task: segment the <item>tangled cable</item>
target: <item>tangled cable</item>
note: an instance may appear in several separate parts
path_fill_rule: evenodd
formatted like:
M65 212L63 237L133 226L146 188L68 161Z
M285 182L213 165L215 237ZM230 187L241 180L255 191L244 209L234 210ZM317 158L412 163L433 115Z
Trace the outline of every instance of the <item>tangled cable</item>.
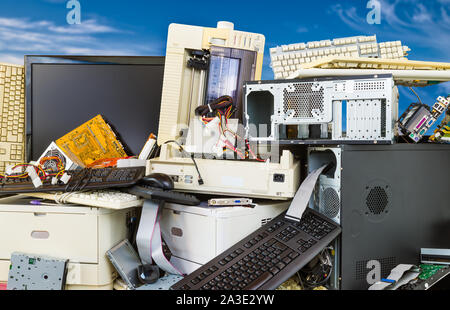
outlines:
M195 111L196 116L200 116L204 117L211 116L215 116L217 112L222 113L220 114L225 115L230 107L234 108L233 103L233 98L229 96L223 96L219 98L206 105L199 106Z

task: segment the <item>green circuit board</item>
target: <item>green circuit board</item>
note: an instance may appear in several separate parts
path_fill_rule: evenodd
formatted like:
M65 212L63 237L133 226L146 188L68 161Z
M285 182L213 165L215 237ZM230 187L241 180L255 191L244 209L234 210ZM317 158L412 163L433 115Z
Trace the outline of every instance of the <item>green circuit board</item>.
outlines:
M446 267L442 266L436 265L420 265L420 267L422 271L420 275L419 274L419 279L423 280L427 280L433 276L440 270Z

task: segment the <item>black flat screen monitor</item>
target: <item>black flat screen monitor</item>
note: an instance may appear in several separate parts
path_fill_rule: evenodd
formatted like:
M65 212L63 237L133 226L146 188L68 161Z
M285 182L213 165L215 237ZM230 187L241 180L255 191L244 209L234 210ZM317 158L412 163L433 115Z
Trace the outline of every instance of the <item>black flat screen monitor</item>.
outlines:
M138 155L151 133L158 134L159 119L164 69L164 57L123 57L101 56L25 56L26 67L27 149L27 160L37 160L51 143L98 115L102 115L115 131L130 156Z

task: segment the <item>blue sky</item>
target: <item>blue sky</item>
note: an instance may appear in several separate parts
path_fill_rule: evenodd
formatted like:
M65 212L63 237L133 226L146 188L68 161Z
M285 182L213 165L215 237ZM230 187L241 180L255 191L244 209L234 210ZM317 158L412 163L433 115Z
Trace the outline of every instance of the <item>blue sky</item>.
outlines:
M381 0L382 18L380 25L369 25L365 19L369 11L366 7L367 0L318 0L314 1L292 0L265 1L241 0L199 2L191 1L164 1L142 0L129 1L113 0L79 0L81 4L82 20L81 25L68 25L66 21L66 0L0 0L0 62L23 63L23 56L27 54L129 55L164 55L167 30L170 23L180 23L214 27L219 19L234 22L236 29L264 34L266 38L266 53L263 74L263 79L272 79L273 75L270 67L269 48L283 44L296 43L364 34L369 35L376 34L379 42L394 40L400 40L411 48L409 59L450 62L450 0ZM440 85L417 90L424 101L431 105L436 97L450 93L450 82ZM401 112L413 101L418 101L407 89L401 88Z

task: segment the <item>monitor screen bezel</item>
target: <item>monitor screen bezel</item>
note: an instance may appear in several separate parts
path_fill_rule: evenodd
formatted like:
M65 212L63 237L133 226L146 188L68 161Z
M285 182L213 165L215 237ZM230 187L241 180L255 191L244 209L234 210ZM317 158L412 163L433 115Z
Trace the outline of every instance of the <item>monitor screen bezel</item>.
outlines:
M165 66L165 56L93 56L57 55L27 55L24 57L25 71L25 112L26 150L26 161L31 161L33 152L32 147L33 135L32 130L33 108L32 87L32 78L33 74L32 70L32 66L36 64L52 64L56 65L61 64L69 64L118 65L146 65Z

